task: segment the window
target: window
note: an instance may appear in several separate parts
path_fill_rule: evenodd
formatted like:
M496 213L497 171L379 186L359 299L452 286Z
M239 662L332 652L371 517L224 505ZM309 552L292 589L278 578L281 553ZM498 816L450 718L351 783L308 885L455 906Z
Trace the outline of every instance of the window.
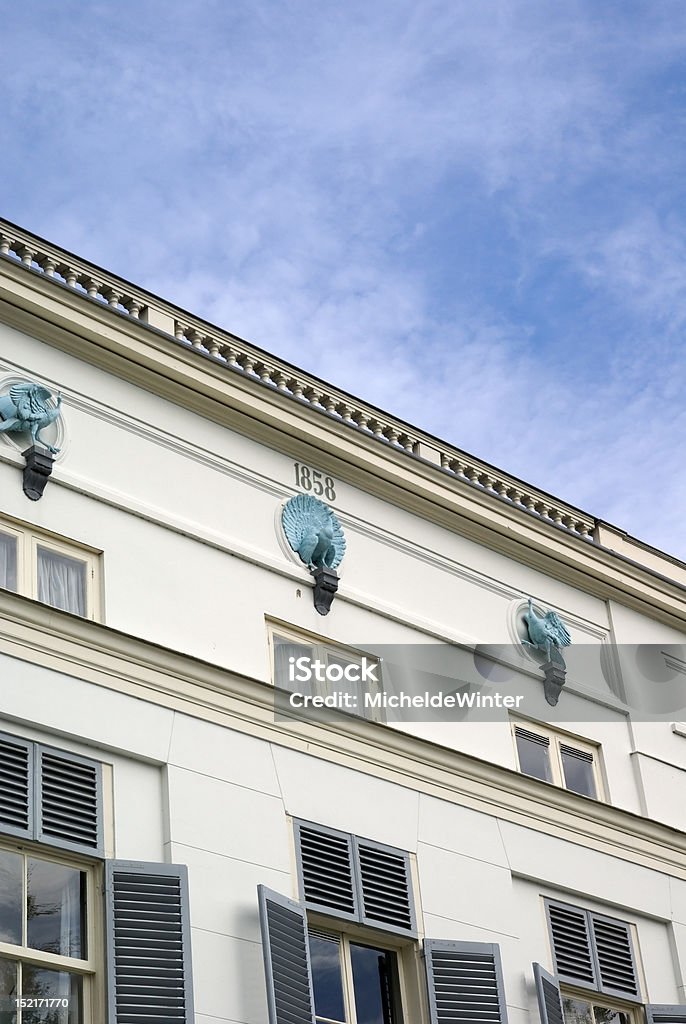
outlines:
M270 632L274 686L282 689L315 697L324 697L334 694L349 694L354 706L338 707L373 721L385 721L384 708L366 704L365 695L373 696L382 694L381 667L379 660L346 648L279 627L272 626Z
M93 866L64 860L56 853L13 848L3 842L0 847L0 1019L5 1024L79 1024L90 1019L94 995L93 988L96 966L93 959L94 940L92 936L96 889ZM41 1004L31 1005L32 1000L43 1000Z
M599 771L599 754L598 747L581 740L550 730L514 723L513 730L519 769L522 773L594 799L602 798L602 789Z
M419 957L409 853L324 826L302 821L295 823L301 903L258 885L258 896L270 1024L288 1024L315 1019L320 1024L397 1024L421 1019L419 989L427 990L432 1024L442 1021L477 1020L506 1024L507 1016L499 947L494 944L425 939L423 958ZM421 962L425 965L426 977L420 980Z
M97 618L99 614L98 588L97 584L98 552L51 536L33 527L27 527L15 521L0 520L0 587L38 600L59 609L88 618Z
M345 935L309 927L309 951L312 975L315 1020L320 1024L401 1024L398 958L396 951L357 941Z

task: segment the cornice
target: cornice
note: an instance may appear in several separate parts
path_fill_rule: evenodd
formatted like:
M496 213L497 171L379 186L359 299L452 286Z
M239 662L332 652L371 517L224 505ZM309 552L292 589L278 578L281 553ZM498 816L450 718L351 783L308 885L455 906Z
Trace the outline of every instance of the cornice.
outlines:
M52 345L208 418L300 460L307 461L376 496L606 600L614 599L680 630L686 626L686 587L654 570L578 536L571 531L524 510L485 487L465 482L430 461L359 429L352 429L337 415L315 410L273 385L268 386L245 373L231 372L208 354L178 342L138 318L82 294L6 256L0 259L0 318L12 326L32 333Z
M5 654L156 705L220 724L228 728L429 794L502 819L686 880L686 834L635 814L552 787L518 773L391 728L346 715L325 723L293 723L274 720L273 689L270 685L175 652L13 594L0 592L0 651Z

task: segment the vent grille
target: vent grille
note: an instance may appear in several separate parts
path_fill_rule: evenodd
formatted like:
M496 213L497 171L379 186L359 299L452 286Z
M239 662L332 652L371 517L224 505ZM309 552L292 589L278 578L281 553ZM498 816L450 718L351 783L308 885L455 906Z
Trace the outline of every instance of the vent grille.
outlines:
M516 727L515 732L516 736L544 746L550 746L550 738L539 733L531 731L521 727Z
M97 850L99 844L98 798L99 786L98 772L95 764L88 764L42 750L41 755L41 835Z
M632 946L628 925L592 915L591 917L600 975L603 990L611 990L634 996L638 995L639 990L634 963Z
M587 925L587 916L586 911L569 906L557 904L548 904L548 908L557 973L567 980L579 981L591 985L595 984L595 972Z
M3 738L0 742L0 823L13 829L29 831L30 826L31 756L29 747Z
M430 944L431 985L430 998L433 1003L434 1019L439 1024L504 1024L504 1015L501 1005L497 967L493 953L465 950Z
M361 891L364 917L371 922L382 922L400 929L413 930L412 905L410 895L407 858L404 854L375 846L358 840L357 845L361 883Z
M591 753L570 746L565 744L560 744L560 749L562 753L574 757L579 760L592 764L594 759Z
M168 874L144 874L113 870L112 900L114 935L114 1001L116 1009L116 1024L153 1024L187 1020L183 922L183 897L180 877Z
M276 1019L281 1024L308 1024L313 1020L312 999L309 978L307 940L303 916L267 898L265 902L267 924L269 935L269 953Z
M308 904L329 908L348 915L355 915L357 909L354 886L350 837L313 828L300 824L299 835L304 897Z

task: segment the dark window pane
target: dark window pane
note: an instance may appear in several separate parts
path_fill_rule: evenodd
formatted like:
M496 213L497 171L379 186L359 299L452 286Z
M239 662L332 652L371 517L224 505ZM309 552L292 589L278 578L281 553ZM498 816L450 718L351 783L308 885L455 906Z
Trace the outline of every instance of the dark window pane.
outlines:
M86 563L79 559L72 558L39 546L38 551L38 599L56 608L84 616L86 612Z
M549 748L547 744L538 742L516 732L516 740L521 773L546 781L551 782L552 778L550 763Z
M562 1003L563 1007L563 1015L565 1024L595 1024L593 1017L592 1008L591 1004L583 1000L576 999L569 997L563 997Z
M22 966L22 998L30 998L59 1000L60 1006L31 1008L22 1010L22 1024L82 1024L82 982L79 976L67 972L37 968L25 963Z
M17 1017L15 1000L18 996L17 983L17 969L15 963L8 960L0 959L0 1024L15 1024Z
M400 1024L394 1008L398 1001L394 998L397 982L397 967L394 954L388 951L352 944L350 945L352 965L354 997L358 1024Z
M20 855L0 850L0 941L18 945L22 945L22 908L23 886L23 859Z
M85 934L84 921L85 895L85 874L75 869L41 860L29 858L28 863L28 930L27 945L31 948L70 957L85 958Z
M340 941L336 936L329 937L316 933L310 933L309 940L314 993L315 1011L317 1016L343 1022L345 1021L345 1015L340 956Z
M16 591L17 587L17 545L16 538L8 534L0 533L0 588Z
M596 1024L629 1024L630 1019L628 1014L619 1010L598 1006L593 1007Z
M595 799L597 795L593 770L593 761L581 750L577 755L569 748L561 748L561 755L566 788L579 794L588 796Z

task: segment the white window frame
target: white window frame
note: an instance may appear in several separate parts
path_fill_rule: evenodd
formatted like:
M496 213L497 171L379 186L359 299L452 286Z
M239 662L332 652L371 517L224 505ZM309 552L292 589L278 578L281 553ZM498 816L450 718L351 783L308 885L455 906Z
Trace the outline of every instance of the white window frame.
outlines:
M592 1006L596 1005L626 1014L629 1018L629 1024L642 1024L644 1017L639 1011L644 1010L644 1004L640 1003L625 1001L618 997L607 996L593 990L562 983L560 987L560 997L563 1004L565 997L585 1002Z
M383 692L383 673L381 660L362 651L295 628L289 625L267 621L268 634L270 679L273 685L276 685L275 635L292 643L309 647L312 651L311 658L326 661L327 655L339 656L354 662L360 662L364 658L377 666L380 679L377 692ZM385 708L367 708L363 705L357 712L347 712L365 720L380 723L386 723ZM313 680L312 684L314 696L326 696L329 692L326 682Z
M416 965L420 962L418 941L375 930L371 927L335 920L315 912L308 911L306 915L308 931L327 934L341 942L342 985L346 1018L344 1024L357 1024L357 1016L354 1010L354 991L350 945L364 945L392 952L396 955L399 1011L400 1020L405 1024L409 1021L424 1019L421 1010L421 982ZM318 1018L315 1011L315 1020L328 1022L330 1018Z
M90 547L50 533L32 525L25 524L13 519L0 516L0 532L14 537L16 541L17 569L17 583L16 594L38 600L38 548L41 547L60 555L85 563L86 618L101 621L102 613L100 570L100 557L102 552Z
M86 874L86 941L87 959L81 960L0 941L0 958L51 970L60 970L79 975L83 978L82 991L82 1012L83 1024L92 1024L105 1018L105 981L104 920L102 904L102 865L76 855L66 854L59 850L28 842L13 842L1 837L0 851L21 855L24 859L24 884L22 914L22 929L24 937L27 928L26 885L27 862L29 858L38 859L76 869ZM21 1009L17 1009L17 1024L21 1024L22 1016Z
M560 746L569 746L592 757L592 772L596 790L596 801L607 802L606 790L601 765L601 745L574 735L530 720L511 718L511 732L517 768L520 773L530 778L538 778L522 771L519 756L516 732L518 728L537 734L548 740L549 760L552 778L549 784L577 794L566 786ZM548 780L537 780L544 782Z

